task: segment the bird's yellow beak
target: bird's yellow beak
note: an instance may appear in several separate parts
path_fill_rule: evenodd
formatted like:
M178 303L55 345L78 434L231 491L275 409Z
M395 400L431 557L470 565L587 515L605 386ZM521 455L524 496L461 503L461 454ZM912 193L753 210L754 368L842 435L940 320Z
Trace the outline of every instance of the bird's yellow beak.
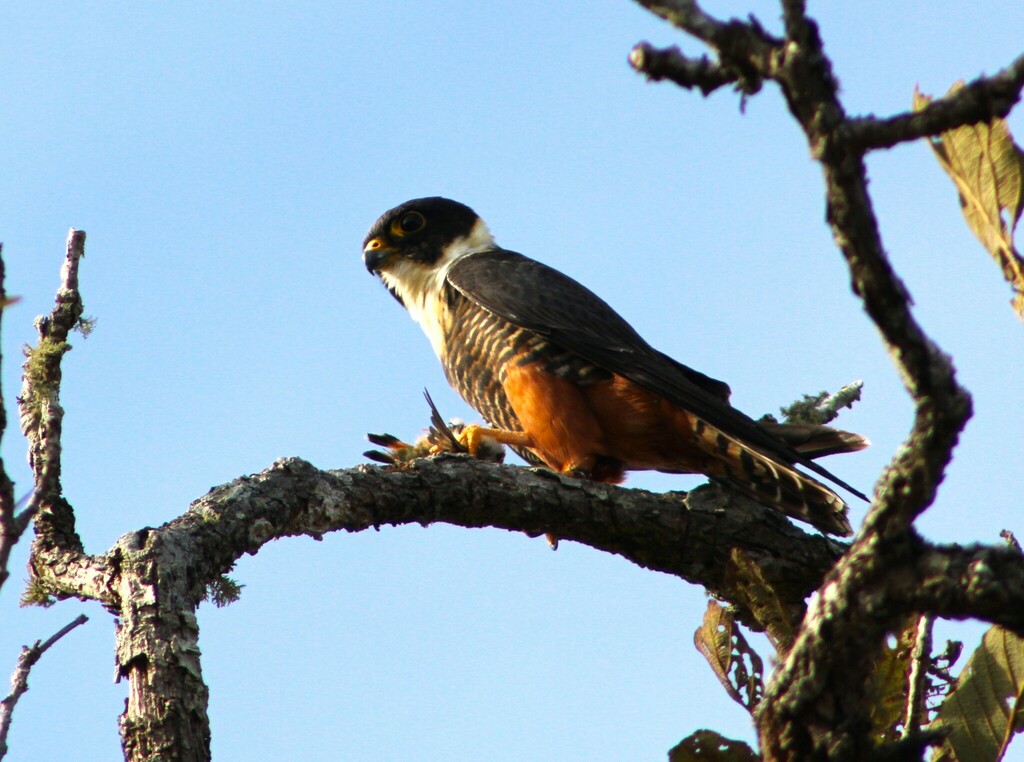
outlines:
M365 244L363 252L363 260L367 270L371 273L378 273L385 267L387 262L394 253L393 249L387 247L380 238L373 238Z

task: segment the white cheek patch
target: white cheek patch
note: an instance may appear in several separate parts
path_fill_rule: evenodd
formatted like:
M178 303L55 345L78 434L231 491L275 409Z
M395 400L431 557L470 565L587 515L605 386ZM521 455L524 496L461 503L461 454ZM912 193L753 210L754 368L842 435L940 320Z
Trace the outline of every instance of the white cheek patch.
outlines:
M381 273L382 280L400 296L411 317L419 323L428 337L435 352L440 359L444 357L444 337L442 327L442 307L439 297L444 285L444 279L447 269L428 268L420 264L406 260L397 263L386 271Z
M494 240L483 220L477 220L469 234L454 241L445 248L439 260L434 265L426 265L402 258L380 274L384 283L399 295L412 318L419 323L429 339L436 355L443 360L446 353L445 338L448 320L447 307L441 299L448 270L463 257L495 248Z

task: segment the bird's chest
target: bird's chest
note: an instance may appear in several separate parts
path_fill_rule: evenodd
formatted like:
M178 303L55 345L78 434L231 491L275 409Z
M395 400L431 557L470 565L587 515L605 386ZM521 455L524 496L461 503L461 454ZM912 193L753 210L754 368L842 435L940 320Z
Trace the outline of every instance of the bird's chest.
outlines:
M395 270L382 273L381 277L385 284L401 301L412 318L419 324L430 341L436 355L444 362L447 351L446 337L452 323L451 296L451 287L447 285L444 271L432 271L403 262L398 265Z
M514 424L514 415L507 403L502 385L506 371L524 337L524 331L474 303L452 288L442 307L438 326L444 347L439 355L449 382L468 402L494 424L511 428Z
M422 327L442 365L447 379L456 391L493 424L512 429L515 421L501 385L505 366L522 337L519 329L471 301L443 279L430 283L417 284L417 288L410 288L408 277L402 282L405 289L399 293L411 317Z

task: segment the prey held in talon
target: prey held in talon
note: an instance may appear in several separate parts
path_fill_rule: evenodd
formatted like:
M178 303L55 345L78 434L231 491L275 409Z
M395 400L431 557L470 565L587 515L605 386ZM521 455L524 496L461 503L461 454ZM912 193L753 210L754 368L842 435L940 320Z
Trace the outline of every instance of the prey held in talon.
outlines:
M363 257L367 270L376 275L426 333L451 385L494 428L466 427L465 444L471 451L482 436L508 445L531 464L599 481L619 483L630 469L701 474L831 534L852 535L845 502L831 488L795 467L801 466L864 500L865 496L815 462L814 457L863 449L868 443L864 437L825 426L758 423L731 405L728 385L680 363L650 346L617 312L585 287L553 268L497 245L483 220L466 205L438 196L409 201L382 214L364 240Z

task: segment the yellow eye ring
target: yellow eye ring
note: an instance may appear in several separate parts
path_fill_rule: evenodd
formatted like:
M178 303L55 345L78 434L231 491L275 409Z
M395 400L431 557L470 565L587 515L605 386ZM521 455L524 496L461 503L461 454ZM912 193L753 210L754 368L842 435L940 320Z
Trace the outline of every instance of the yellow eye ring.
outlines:
M423 229L426 224L426 218L419 212L415 211L411 211L404 214L393 223L393 232L398 235L404 235L414 233Z

